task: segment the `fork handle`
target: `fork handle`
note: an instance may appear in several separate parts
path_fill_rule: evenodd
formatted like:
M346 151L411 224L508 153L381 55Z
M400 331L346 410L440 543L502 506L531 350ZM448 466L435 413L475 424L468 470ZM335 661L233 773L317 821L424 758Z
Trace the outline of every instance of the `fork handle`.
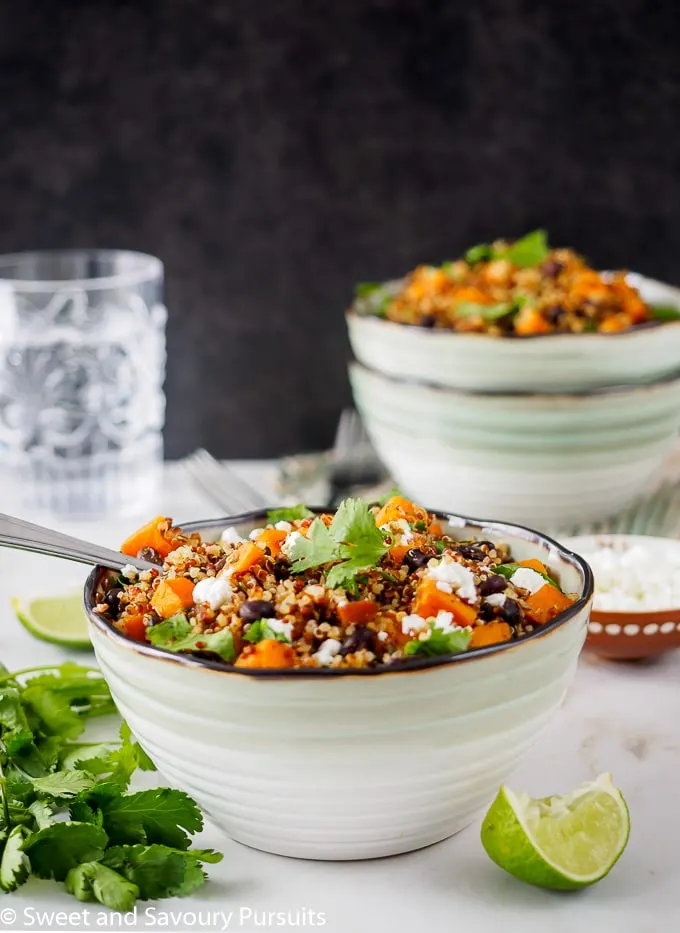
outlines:
M0 546L41 553L47 555L59 557L87 564L101 565L119 570L128 564L140 570L158 569L157 565L150 562L126 555L108 548L98 545L7 515L0 513Z

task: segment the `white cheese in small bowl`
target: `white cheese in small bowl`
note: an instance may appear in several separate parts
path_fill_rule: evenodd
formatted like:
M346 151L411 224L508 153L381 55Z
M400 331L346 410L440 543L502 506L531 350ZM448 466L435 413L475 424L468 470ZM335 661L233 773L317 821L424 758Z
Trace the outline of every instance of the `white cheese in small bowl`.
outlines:
M608 612L649 612L676 609L680 607L680 541L639 535L601 535L597 536L579 536L563 542L587 561L593 571L595 588L593 610Z

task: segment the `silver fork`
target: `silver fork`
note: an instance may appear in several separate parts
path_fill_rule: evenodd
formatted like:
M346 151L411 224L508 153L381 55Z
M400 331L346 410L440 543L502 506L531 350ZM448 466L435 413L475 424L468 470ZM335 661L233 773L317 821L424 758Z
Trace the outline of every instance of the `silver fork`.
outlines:
M216 459L205 449L198 449L184 459L182 464L196 484L228 515L263 509L271 505L260 493L242 479L231 469Z
M334 505L355 487L376 485L385 477L385 471L376 454L357 411L353 409L345 409L341 413L333 447L329 477L328 506Z

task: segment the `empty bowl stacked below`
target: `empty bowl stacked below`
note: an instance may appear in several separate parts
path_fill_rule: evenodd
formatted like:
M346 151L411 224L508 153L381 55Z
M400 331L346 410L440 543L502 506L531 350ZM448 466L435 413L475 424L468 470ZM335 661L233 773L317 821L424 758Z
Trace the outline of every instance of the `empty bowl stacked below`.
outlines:
M377 451L402 491L426 503L428 507L471 515L488 515L545 529L563 528L607 518L641 498L654 484L676 442L680 420L680 319L611 333L558 333L523 338L427 329L393 322L362 312L358 303L347 314L350 339L357 360L349 370L356 405ZM680 314L680 290L637 275L628 276L646 303L662 303Z

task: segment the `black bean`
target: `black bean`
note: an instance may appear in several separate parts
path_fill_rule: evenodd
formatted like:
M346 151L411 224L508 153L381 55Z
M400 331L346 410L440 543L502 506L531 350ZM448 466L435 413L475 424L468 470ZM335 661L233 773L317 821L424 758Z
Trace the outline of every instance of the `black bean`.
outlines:
M507 586L507 582L506 578L498 574L491 574L487 579L481 582L479 586L479 592L482 597L498 593L503 592Z
M522 619L522 611L517 601L507 597L501 609L501 613L506 622L507 622L511 625L516 625L520 623Z
M565 312L565 309L560 305L555 305L548 308L545 312L545 316L548 322L554 325L558 323L559 320Z
M551 278L555 278L559 275L563 268L563 264L553 259L549 259L542 264L541 271L544 276Z
M482 620L486 622L490 621L496 617L496 612L494 606L488 603L483 602L480 607L479 612L479 616Z
M484 560L487 555L486 552L482 551L478 546L472 545L458 545L454 548L466 559L469 560L480 561Z
M276 615L276 611L272 602L265 600L248 600L242 604L239 610L239 615L245 622L254 622L264 618L271 618Z
M374 631L364 626L357 626L352 634L345 638L340 649L339 654L343 656L362 650L374 651L376 643L376 635Z
M418 322L419 326L424 328L431 329L435 327L437 318L432 314L426 313L421 315Z
M216 575L222 570L225 565L227 560L226 556L221 558L215 563L214 568Z
M119 600L123 590L121 587L112 587L105 593L104 601L109 608L109 611L112 616L118 616L120 609Z
M404 562L411 571L417 570L425 566L428 562L430 558L430 555L418 548L410 548L404 556Z
M140 549L137 553L137 558L143 560L159 565L163 565L163 559L159 553L154 548L147 546Z

